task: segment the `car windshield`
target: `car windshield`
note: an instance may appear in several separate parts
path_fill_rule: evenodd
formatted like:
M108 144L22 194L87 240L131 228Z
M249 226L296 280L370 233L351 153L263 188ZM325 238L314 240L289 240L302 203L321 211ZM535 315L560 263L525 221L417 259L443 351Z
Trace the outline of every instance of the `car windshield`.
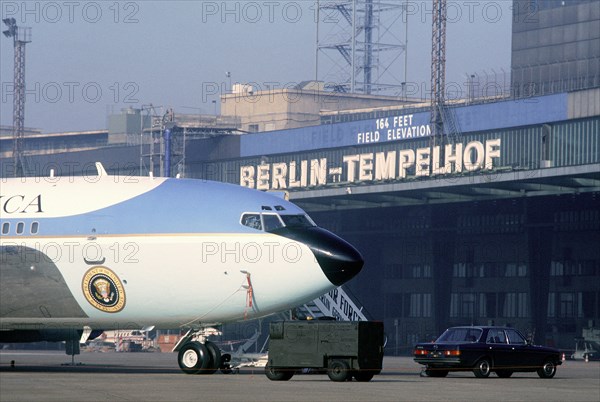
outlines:
M448 328L435 342L477 342L482 334L482 330L477 328Z

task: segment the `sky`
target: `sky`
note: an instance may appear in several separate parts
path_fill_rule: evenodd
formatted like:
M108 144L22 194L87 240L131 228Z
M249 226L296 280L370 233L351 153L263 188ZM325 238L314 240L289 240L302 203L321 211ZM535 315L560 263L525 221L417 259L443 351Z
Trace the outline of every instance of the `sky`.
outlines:
M252 83L259 89L282 87L315 78L316 4L315 0L277 1L77 1L2 1L0 5L2 18L15 18L19 26L32 28L32 42L26 45L26 89L25 126L39 129L46 133L105 129L108 113L118 113L122 108L149 105L171 107L180 113L214 113L219 93L227 91L231 82ZM465 86L466 74L510 70L512 0L449 1L446 52L446 82ZM408 22L407 64L406 79L416 87L429 88L431 51L431 1L408 1L408 12L391 26L392 34L402 40ZM0 125L12 126L13 82L13 39L0 36L0 79L2 86L0 109ZM335 22L330 16L320 14L322 32ZM396 76L404 78L404 71L397 71ZM403 61L398 68L404 70Z

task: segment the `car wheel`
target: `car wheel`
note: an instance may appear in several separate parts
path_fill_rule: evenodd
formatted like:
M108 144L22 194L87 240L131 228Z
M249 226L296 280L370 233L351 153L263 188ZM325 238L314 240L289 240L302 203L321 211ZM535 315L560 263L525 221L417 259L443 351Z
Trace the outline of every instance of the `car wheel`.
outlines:
M480 360L479 360L473 370L474 374L477 378L485 378L489 377L491 370L491 363L489 359L485 358L484 358Z
M501 378L508 378L512 376L513 372L514 371L508 370L497 370L496 373L497 376Z
M430 377L442 378L447 376L449 371L448 370L432 369L426 369L425 372L426 375Z
M543 367L537 370L537 375L541 378L545 378L549 379L554 377L556 373L556 365L551 359L545 361Z

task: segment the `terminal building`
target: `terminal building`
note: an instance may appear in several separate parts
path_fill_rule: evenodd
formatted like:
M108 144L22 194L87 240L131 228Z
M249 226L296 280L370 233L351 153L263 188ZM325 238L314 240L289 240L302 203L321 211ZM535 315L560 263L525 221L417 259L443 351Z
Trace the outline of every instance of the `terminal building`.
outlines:
M26 141L28 168L44 175L48 167L64 173L93 171L93 163L101 160L110 174L146 174L170 171L170 175L227 182L262 190L284 191L318 223L345 238L363 253L366 265L358 277L345 285L372 319L385 321L389 353L407 353L415 342L431 340L450 325L511 325L533 336L538 343L570 349L584 328L600 326L600 107L600 4L594 1L540 2L536 26L513 25L513 74L511 95L457 101L448 106L455 130L447 132L444 144L433 141L430 108L427 102L356 97L326 93L330 105L338 100L346 106L338 108L296 104L286 115L284 91L269 100L278 117L274 121L256 102L256 94L247 90L223 96L222 102L236 103L218 122L194 121L171 115L163 123L181 145L173 155L165 155L162 145L153 151L154 143L166 141L163 133L136 115L137 127L118 129L118 118L108 131L81 133L79 149L37 152L34 140L48 148L58 135L41 140L36 132ZM555 65L582 65L586 68L566 68L571 73L545 77L540 70L529 79L525 70L548 64L544 61L522 64L523 54L536 50L543 54L545 46L563 46L567 41L582 51L573 57L565 51ZM298 96L310 103L325 91L314 85L305 90L316 96ZM11 176L11 158L3 153L1 176ZM529 2L518 0L514 12L518 15ZM546 23L557 18L567 18L562 25ZM556 43L542 43L542 36L552 38ZM261 117L252 116L250 109L260 110ZM92 147L82 139L102 142ZM279 126L284 121L293 122L294 126Z

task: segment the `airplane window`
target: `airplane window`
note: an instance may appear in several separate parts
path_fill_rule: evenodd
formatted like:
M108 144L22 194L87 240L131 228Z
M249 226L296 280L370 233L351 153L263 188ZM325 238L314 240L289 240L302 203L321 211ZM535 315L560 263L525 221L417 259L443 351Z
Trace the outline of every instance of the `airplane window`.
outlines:
M2 228L2 234L8 234L9 232L10 224L8 222L4 222L6 223L3 223Z
M262 230L262 226L260 216L259 214L243 214L241 220L242 225L258 230Z
M23 222L19 222L17 225L16 232L18 234L23 234L24 228L24 224Z
M274 214L263 214L264 230L267 231L275 230L284 226L280 219L278 215Z
M39 229L39 223L37 222L32 222L31 227L31 234L37 234Z
M315 225L305 216L307 215L280 215L286 227L311 227Z

